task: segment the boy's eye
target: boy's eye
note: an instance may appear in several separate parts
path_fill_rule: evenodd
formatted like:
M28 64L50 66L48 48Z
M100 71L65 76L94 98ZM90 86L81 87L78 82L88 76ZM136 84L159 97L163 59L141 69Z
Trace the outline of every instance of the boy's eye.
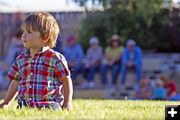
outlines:
M31 31L27 31L27 33L33 33Z
M33 32L30 30L22 30L23 33L26 33L31 34Z

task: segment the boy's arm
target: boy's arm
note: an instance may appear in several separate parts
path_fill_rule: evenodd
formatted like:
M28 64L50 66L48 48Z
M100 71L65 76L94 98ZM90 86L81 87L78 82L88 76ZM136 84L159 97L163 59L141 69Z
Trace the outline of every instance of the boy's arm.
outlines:
M8 88L8 91L7 92L4 100L3 103L0 104L0 108L4 108L8 106L15 98L17 95L17 91L19 83L18 81L13 80L10 84Z
M63 86L62 88L63 88L64 99L63 108L68 109L68 110L72 109L72 102L73 90L72 81L70 76L66 76L61 78Z

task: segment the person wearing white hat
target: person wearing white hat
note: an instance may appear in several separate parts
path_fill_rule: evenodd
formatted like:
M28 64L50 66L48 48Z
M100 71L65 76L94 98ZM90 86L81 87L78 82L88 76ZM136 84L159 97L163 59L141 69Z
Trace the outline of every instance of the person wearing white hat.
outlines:
M99 70L101 64L101 60L103 56L103 51L101 46L99 46L99 41L97 37L94 36L90 38L89 41L90 46L87 51L84 62L85 71L87 74L87 78L86 75L84 75L87 79L88 80L88 84L84 83L86 84L83 84L84 87L88 87L92 88L95 87L94 78L96 70Z
M139 82L141 78L142 68L142 51L140 47L136 45L136 43L133 39L129 39L126 43L126 47L123 52L122 59L121 74L122 74L121 77L121 84L124 85L125 85L126 77L126 73L128 69L132 69L135 70L136 78L137 82Z
M99 41L97 37L94 36L90 38L89 43L91 45L99 45Z

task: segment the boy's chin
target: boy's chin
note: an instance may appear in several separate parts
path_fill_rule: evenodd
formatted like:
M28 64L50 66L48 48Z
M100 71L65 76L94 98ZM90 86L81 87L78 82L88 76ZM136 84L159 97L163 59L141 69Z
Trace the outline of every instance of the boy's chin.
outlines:
M28 48L29 50L30 47L26 45L24 45L24 48Z

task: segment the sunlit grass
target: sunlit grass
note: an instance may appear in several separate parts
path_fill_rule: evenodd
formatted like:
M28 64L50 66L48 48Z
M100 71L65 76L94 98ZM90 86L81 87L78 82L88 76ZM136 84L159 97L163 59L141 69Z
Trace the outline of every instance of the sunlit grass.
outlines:
M70 119L106 119L110 120L114 119L123 120L162 120L164 119L164 115L165 105L175 105L180 104L180 102L176 102L158 101L143 101L113 100L94 100L89 99L87 100L77 99L73 101L74 110L70 111L59 111L45 110L27 109L25 108L21 110L16 109L16 100L9 108L5 109L0 109L0 120L14 120L21 119L30 120L34 119L39 120L41 119L46 120Z

